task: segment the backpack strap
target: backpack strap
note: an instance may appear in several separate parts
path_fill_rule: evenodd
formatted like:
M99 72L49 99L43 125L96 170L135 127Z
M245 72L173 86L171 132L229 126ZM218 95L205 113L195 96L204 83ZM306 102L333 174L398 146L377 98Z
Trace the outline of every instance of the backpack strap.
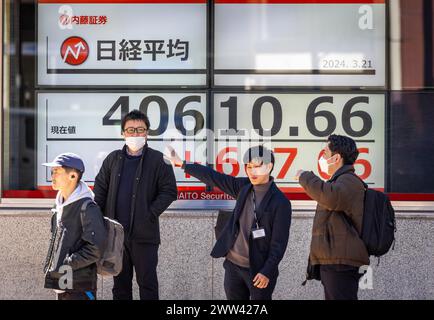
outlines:
M88 205L90 205L88 204L95 202L92 199L88 198L82 203L80 212L83 213L85 213L86 210Z
M88 198L82 203L80 211L80 215L82 226L83 224L83 216L86 212L88 205L92 203L96 203L90 198Z
M353 172L351 174L358 178L362 183L364 186L364 187L366 191L369 187L368 184L367 184L357 175Z

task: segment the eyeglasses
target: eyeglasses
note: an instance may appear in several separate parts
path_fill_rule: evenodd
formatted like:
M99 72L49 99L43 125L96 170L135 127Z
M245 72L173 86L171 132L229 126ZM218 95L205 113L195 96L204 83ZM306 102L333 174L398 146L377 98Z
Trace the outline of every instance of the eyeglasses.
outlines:
M125 132L129 134L134 134L135 132L139 134L142 134L147 132L149 130L143 127L139 127L135 128L133 127L129 127L124 130L124 132Z

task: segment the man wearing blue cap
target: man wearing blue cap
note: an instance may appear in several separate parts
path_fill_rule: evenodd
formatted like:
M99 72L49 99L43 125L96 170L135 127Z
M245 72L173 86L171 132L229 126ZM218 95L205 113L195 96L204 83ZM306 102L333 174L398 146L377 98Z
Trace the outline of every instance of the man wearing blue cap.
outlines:
M58 191L51 221L51 240L44 268L45 276L45 288L54 289L58 300L92 300L96 298L97 282L97 271L96 262L100 259L104 249L104 242L107 236L101 211L97 205L92 202L87 205L83 203L94 199L94 194L87 185L81 179L85 169L83 161L78 155L71 153L64 153L59 155L50 163L44 163L43 165L51 168L52 185L53 189Z

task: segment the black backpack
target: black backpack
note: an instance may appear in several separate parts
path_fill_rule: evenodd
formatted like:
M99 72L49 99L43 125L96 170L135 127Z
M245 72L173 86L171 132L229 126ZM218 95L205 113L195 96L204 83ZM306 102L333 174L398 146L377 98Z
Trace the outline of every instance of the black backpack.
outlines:
M105 227L107 232L107 237L105 243L105 249L99 261L97 261L97 273L104 277L105 276L110 276L108 277L117 276L122 270L123 261L124 241L124 231L122 225L118 222L107 217L103 216L104 222ZM93 200L89 199L84 201L81 208L81 215L83 215L86 211L87 206L92 203L97 205Z
M379 257L387 253L393 244L393 250L394 248L396 227L395 212L387 195L382 192L368 188L367 184L357 176L361 180L365 187L364 208L362 224L361 238L365 244L369 255Z

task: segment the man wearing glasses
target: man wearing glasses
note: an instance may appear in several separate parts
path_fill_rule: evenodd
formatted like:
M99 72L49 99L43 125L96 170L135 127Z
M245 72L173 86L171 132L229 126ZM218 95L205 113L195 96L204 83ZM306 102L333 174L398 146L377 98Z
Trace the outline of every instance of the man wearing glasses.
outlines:
M165 163L162 153L147 147L147 135L150 125L148 117L140 111L133 110L122 118L121 125L122 134L125 140L125 145L122 150L115 150L106 157L98 174L95 179L94 193L96 202L107 217L118 220L124 228L125 234L125 244L123 262L123 269L119 275L114 277L114 285L112 291L114 300L132 300L132 289L133 267L135 271L141 300L159 300L157 271L158 257L158 249L160 242L159 217L177 197L177 190L175 176L171 165Z

